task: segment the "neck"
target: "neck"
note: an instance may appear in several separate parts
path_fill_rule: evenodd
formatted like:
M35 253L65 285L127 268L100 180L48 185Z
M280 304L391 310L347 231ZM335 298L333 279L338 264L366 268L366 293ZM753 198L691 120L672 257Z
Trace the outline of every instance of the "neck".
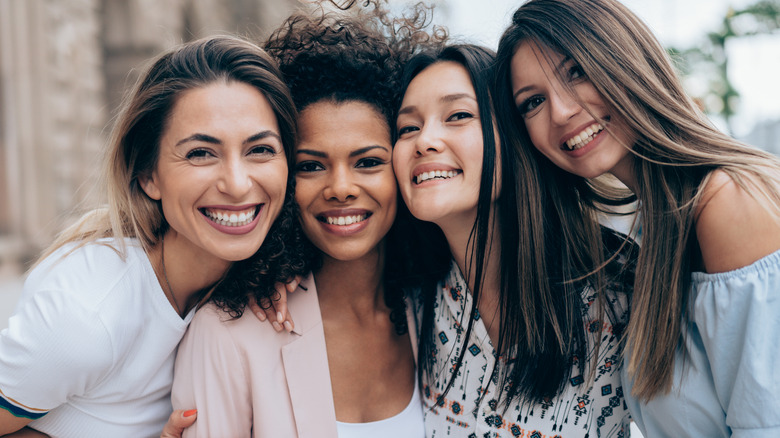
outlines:
M476 281L476 264L473 257L482 257L482 254L473 254L474 241L470 246L469 241L475 218L470 220L454 221L440 226L446 238L454 260L463 274L471 291L475 291ZM498 297L500 280L499 275L501 245L498 236L498 226L493 220L495 216L495 207L491 207L490 225L488 229L488 253L483 266L483 282L480 288L480 296L493 300Z
M200 297L200 292L218 282L230 266L231 262L209 258L199 257L203 255L185 248L175 231L169 230L164 237L152 250L150 256L161 287L166 293L173 308L183 317L197 302Z
M345 261L335 259L323 254L323 262L321 268L314 274L322 313L323 317L338 314L340 318L350 317L361 318L386 309L382 284L384 269L384 250L381 243L375 250L358 259Z
M627 187L635 194L637 194L637 187L636 174L634 168L635 161L636 159L632 153L628 153L609 173L613 175L622 183Z

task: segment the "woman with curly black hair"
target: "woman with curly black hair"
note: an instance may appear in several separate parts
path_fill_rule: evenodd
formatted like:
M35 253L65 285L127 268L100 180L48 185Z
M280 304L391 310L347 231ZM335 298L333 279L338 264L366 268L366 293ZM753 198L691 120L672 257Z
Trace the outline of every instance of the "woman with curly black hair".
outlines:
M279 333L249 312L231 320L244 306L226 309L208 305L198 313L179 350L172 400L175 408L198 408L198 420L183 436L211 436L410 437L424 437L423 413L415 376L416 342L412 306L407 306L399 283L402 239L397 234L398 193L392 165L391 129L399 99L401 65L411 46L401 46L401 39L386 39L381 13L362 11L355 15L323 14L314 17L303 14L292 15L271 37L264 48L278 59L299 114L299 135L295 151L295 197L303 230L311 245L313 274L301 282L300 291L290 295L288 305L297 322L291 332ZM402 41L410 43L415 32L411 31Z

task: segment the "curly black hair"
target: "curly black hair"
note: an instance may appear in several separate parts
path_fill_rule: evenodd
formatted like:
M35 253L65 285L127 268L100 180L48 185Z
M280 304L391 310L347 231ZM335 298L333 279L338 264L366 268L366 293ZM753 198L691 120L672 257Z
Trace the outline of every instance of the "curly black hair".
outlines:
M289 176L285 199L280 214L271 227L265 240L258 251L251 258L233 263L223 279L213 289L208 297L220 308L234 318L241 317L249 301L250 293L259 304L263 298L278 299L278 293L275 289L275 283L287 283L297 276L306 275L310 270L310 252L308 243L302 232L298 219L298 208L294 198L294 178Z
M280 68L291 91L296 108L300 112L310 104L324 100L339 102L357 100L374 106L386 119L389 125L393 126L401 97L401 71L405 62L421 47L442 43L447 34L438 27L430 34L423 29L430 24L430 10L421 5L416 6L410 14L395 18L389 17L380 0L367 0L353 13L326 12L321 8L319 14L295 13L270 36L264 46L265 50L278 60ZM343 4L333 1L337 8L347 10L357 3L352 1Z
M264 48L270 55L278 60L280 69L290 89L294 104L299 113L312 104L323 101L338 103L357 101L371 105L384 117L389 127L394 126L397 111L402 97L401 76L404 64L416 51L426 47L444 43L447 33L437 27L430 33L424 30L430 23L429 9L421 5L414 8L411 13L395 19L390 18L380 0L368 0L360 4L356 11L343 12L357 4L354 0L343 4L331 1L341 12L326 12L321 4L319 13L295 13L267 39ZM403 257L400 216L386 236L386 250L384 278L385 303L391 310L390 318L398 335L408 331L405 313L404 288L396 279L408 277L400 272L405 264L399 262ZM321 265L321 253L313 244L308 243L312 257L307 261L314 270Z

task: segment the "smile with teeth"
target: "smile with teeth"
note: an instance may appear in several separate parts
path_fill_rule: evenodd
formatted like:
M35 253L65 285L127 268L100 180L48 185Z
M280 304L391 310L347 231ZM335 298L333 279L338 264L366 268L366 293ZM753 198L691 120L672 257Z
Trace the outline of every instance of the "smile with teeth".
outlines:
M573 151L581 148L588 144L594 137L604 129L603 125L599 123L594 123L588 127L581 132L565 142L565 146L568 150Z
M365 213L359 215L337 216L322 216L318 217L319 220L326 223L330 225L336 225L340 226L351 225L355 223L361 222L367 219L370 215L370 213Z
M257 206L252 208L240 211L209 209L204 208L202 210L205 216L212 221L220 225L230 227L236 227L246 225L253 221L259 207Z
M413 178L416 184L420 184L426 181L434 179L447 179L452 178L462 172L458 170L436 170L434 171L424 172L418 175Z

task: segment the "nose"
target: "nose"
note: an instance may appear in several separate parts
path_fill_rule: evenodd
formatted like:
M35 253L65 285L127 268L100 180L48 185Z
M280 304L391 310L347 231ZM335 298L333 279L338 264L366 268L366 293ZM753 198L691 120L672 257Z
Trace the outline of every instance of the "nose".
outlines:
M217 187L219 191L235 199L243 199L247 196L251 189L253 184L247 164L239 159L230 159L223 166L217 183Z
M351 170L347 165L334 167L330 173L323 191L323 195L326 200L334 200L340 202L345 202L351 199L357 198L361 189L353 177Z
M435 126L429 125L421 127L415 142L415 156L423 156L432 153L441 152L444 146L444 144L441 133L441 130Z
M552 110L551 108L553 122L559 125L564 125L573 117L583 110L576 96L568 90L562 89L558 89L550 96L551 104Z

